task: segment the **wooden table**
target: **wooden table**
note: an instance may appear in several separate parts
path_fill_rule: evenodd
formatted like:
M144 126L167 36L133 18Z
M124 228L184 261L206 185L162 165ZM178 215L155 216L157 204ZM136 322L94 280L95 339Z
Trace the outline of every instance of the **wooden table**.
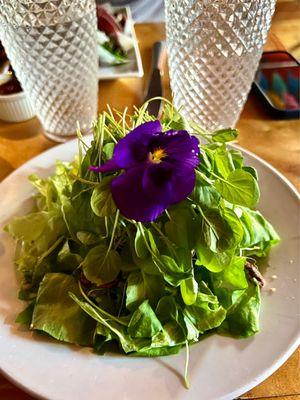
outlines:
M299 121L293 120L274 120L267 115L256 97L251 93L238 124L241 133L239 140L240 145L262 157L284 174L298 189L300 188L299 173L300 158ZM126 106L131 110L134 105L138 105L142 103L145 84L147 80L151 61L151 49L154 42L164 37L164 26L160 24L142 24L136 26L137 35L139 39L142 58L145 71L144 79L123 79L100 83L99 102L99 111L103 110L108 102L111 107L121 110ZM27 122L15 124L0 122L0 180L4 178L15 169L28 160L45 150L55 145L43 136L40 124L36 118ZM297 372L297 366L299 366L299 350L275 373L267 380L240 398L243 399L288 399L293 400L300 399L300 382ZM33 398L13 385L0 375L0 399L7 400L28 400ZM284 48L279 40L271 33L266 47L268 50ZM168 77L166 72L164 82L165 96L170 98L170 93Z

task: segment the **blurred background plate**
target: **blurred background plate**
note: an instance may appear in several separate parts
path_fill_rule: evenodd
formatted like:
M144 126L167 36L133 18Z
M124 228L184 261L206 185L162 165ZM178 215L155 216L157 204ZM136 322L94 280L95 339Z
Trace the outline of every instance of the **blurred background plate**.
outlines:
M132 38L133 42L133 48L127 53L128 59L126 63L118 65L101 65L101 63L99 67L98 76L99 80L108 80L122 78L135 78L142 77L144 73L140 52L134 26L134 22L131 14L130 7L110 7L114 12L118 11L124 13L127 19L126 24L126 28L128 35Z

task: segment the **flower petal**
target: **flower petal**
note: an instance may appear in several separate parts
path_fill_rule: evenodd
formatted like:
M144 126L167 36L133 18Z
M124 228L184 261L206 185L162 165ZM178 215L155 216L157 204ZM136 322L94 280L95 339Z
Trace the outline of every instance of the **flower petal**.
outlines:
M173 191L172 192L172 203L169 204L172 205L170 204L175 204L184 200L191 194L195 186L196 178L196 174L194 170L187 169L185 173L179 174L175 174L173 175L172 184Z
M156 121L151 121L140 125L130 132L123 138L119 141L115 147L112 159L98 168L96 172L107 172L114 171L118 169L129 169L143 162L147 159L149 152L149 144L154 135L161 133L162 128L160 123L157 119Z
M156 199L156 201L161 201L168 205L172 203L172 192L173 188L171 180L172 180L173 170L172 165L164 162L158 164L154 164L148 163L144 171L142 182L142 186L147 195Z
M161 202L169 206L184 200L189 195L190 195L194 188L196 179L195 171L188 166L182 166L179 170L174 169L171 163L165 162L148 166L145 170L142 183L143 188L148 196L156 199L156 201Z
M158 201L154 196L149 196L143 188L142 184L144 172L145 170L144 165L140 165L125 172L113 180L111 185L112 195L114 200L122 215L130 219L142 222L149 222L154 220L169 206L162 201Z
M160 136L161 146L167 154L165 161L169 162L173 164L175 168L182 168L182 166L189 167L193 169L197 167L199 163L199 156L200 152L199 147L199 143L198 139L194 136L189 135L188 131L175 131L171 130L166 132Z
M114 158L113 158L109 160L104 164L100 166L90 166L89 169L90 170L98 173L103 172L111 172L116 171L120 169Z

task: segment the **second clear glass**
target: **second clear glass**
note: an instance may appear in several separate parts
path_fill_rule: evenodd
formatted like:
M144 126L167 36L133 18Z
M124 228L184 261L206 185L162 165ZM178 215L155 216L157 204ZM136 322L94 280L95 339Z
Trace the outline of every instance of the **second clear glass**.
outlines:
M166 14L167 43L172 93L175 106L182 109L184 115L209 130L235 126L242 110L251 86L267 36L275 6L276 0L165 0Z
M12 0L8 2L4 0L0 0L0 38L18 78L44 128L46 136L56 141L62 142L76 133L77 121L83 131L88 131L97 113L97 107L98 81L97 77L98 61L96 46L96 38L97 26L95 1L91 0Z

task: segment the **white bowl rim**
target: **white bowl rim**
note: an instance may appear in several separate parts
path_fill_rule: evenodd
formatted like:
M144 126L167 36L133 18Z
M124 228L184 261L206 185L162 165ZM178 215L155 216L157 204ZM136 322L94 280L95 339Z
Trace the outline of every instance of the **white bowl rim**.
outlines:
M24 91L22 89L22 91L15 93L4 95L0 95L0 100L16 100L21 99L26 97L26 95Z

